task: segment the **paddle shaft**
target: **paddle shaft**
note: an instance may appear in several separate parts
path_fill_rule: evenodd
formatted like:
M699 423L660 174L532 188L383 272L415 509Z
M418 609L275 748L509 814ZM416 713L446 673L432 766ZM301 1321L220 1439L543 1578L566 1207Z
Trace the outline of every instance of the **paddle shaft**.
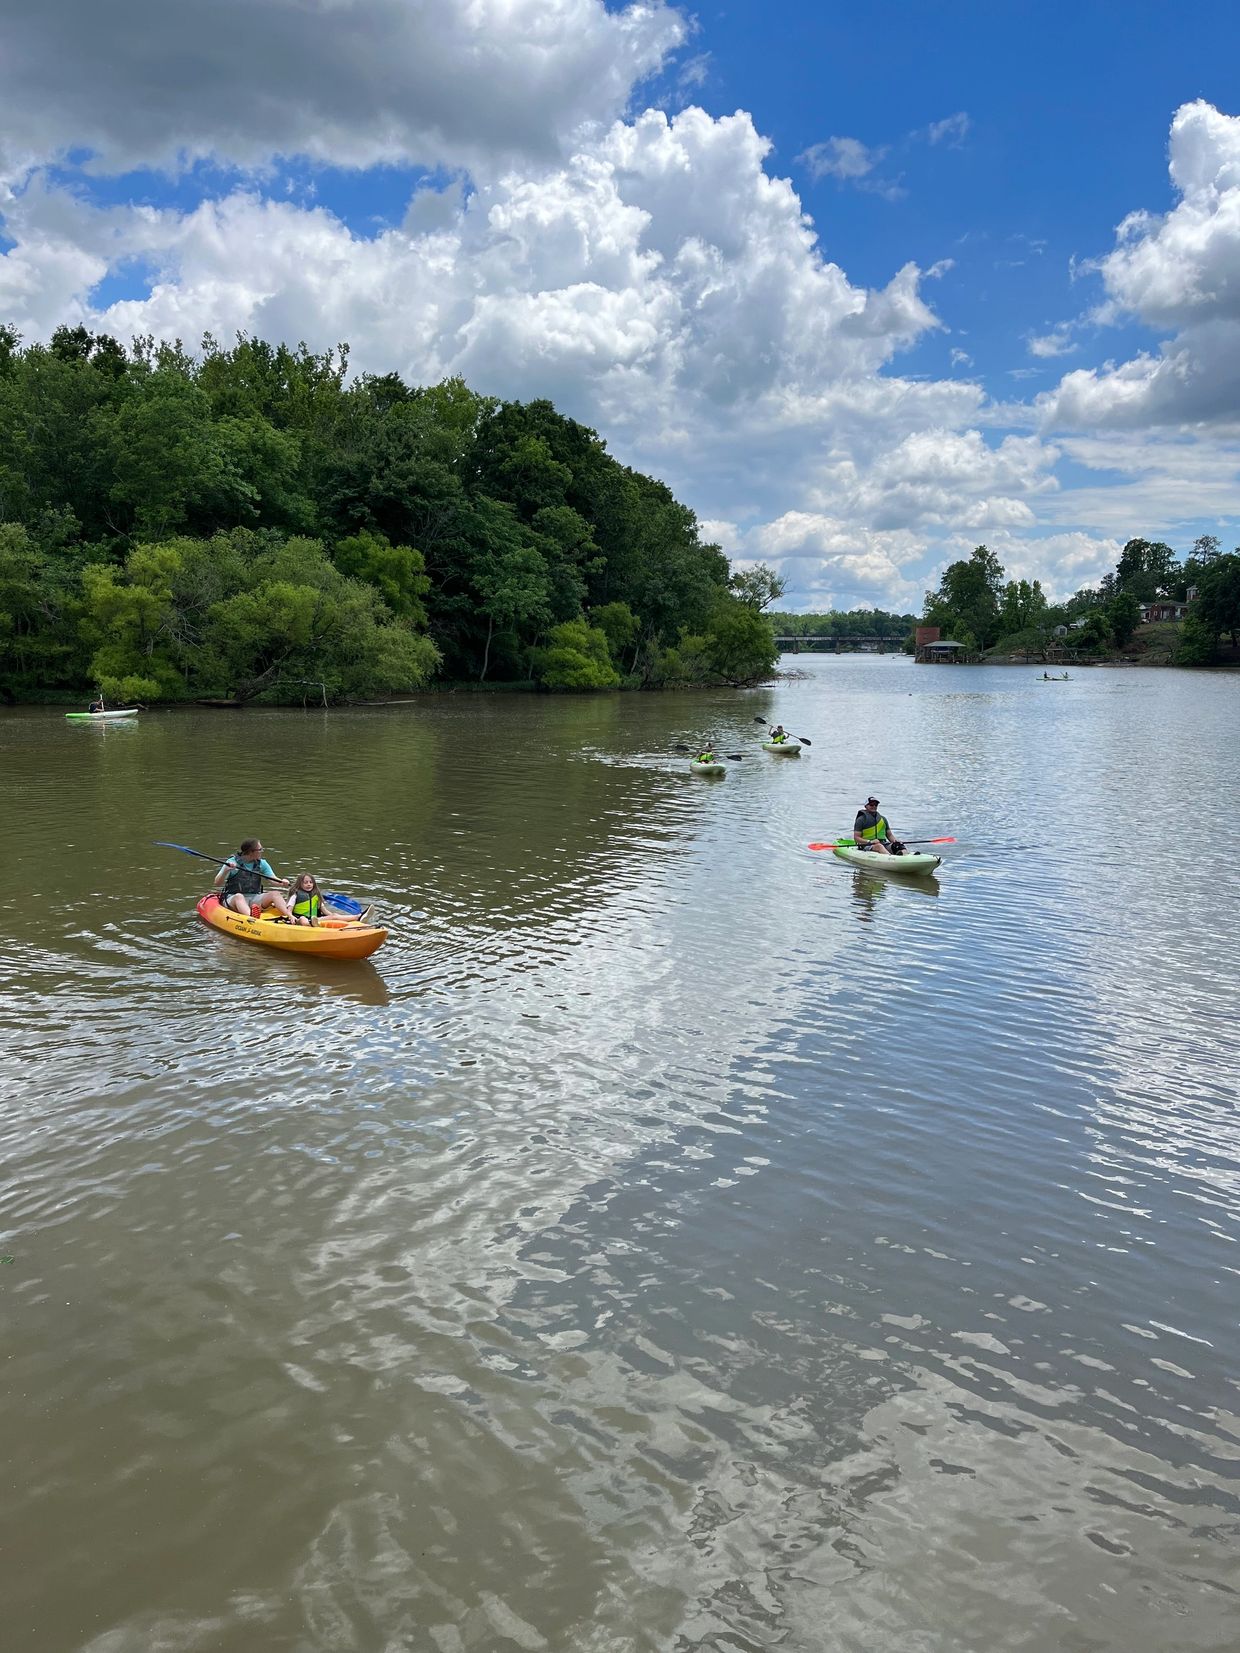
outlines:
M157 847L168 847L196 858L202 859L217 866L224 866L235 857L222 858L210 856L186 846L173 843L169 841L154 841ZM326 899L334 901L339 905L352 904L356 906L359 914L364 910L362 904L352 897L331 891L320 892ZM272 878L259 874L264 883L271 883L281 887L291 889L291 881Z

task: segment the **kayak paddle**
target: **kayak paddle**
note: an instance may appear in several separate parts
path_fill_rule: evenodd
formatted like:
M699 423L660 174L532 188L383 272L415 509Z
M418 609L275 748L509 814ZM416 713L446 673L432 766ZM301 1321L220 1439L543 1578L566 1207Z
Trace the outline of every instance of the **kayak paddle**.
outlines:
M337 892L324 890L322 895L340 910L354 917L361 915L366 909L364 904L353 897ZM196 858L202 859L218 866L223 866L228 858L211 857L186 846L166 841L152 841L159 847L168 847ZM283 886L287 884L287 880L273 879L261 874L264 882Z
M692 754L702 749L682 745L674 745L672 749L675 751L688 754ZM734 754L724 753L716 755L728 759L731 761L742 761L745 755L740 753Z
M826 850L831 850L837 847L855 847L852 839L842 839L834 841L809 843L808 847L813 851ZM952 843L958 841L953 837L940 837L931 839L919 840L901 840L906 844L929 844L934 845Z

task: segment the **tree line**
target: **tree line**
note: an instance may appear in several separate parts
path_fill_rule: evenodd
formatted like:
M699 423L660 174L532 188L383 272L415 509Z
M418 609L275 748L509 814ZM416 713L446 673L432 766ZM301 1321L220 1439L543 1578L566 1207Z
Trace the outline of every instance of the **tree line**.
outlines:
M772 671L777 655L765 609L783 586L766 568L737 574L664 484L618 463L595 432L559 413L549 401L507 402L473 393L460 379L415 388L395 374L349 376L347 346L319 353L242 336L230 350L207 336L197 354L143 337L128 347L82 328L58 328L49 342L24 345L13 329L0 327L0 697L10 700L99 686L112 699L338 700L413 689L433 680L528 681L552 690L753 682Z
M1233 648L1240 647L1240 550L1224 554L1217 536L1201 535L1182 562L1167 543L1137 538L1127 541L1116 566L1096 587L1084 587L1063 603L1051 604L1039 581L1007 580L1000 560L982 544L968 557L948 565L936 589L925 594L924 623L939 626L942 634L978 651L1050 640L1057 626L1071 627L1074 646L1087 652L1126 647L1140 623L1142 607L1161 598L1183 602L1193 595L1176 644L1175 662L1184 665L1208 665L1217 660L1221 637L1226 633Z
M777 636L792 636L806 639L825 638L905 638L916 624L916 617L910 614L898 614L874 608L849 611L832 610L823 612L798 614L775 612L770 615Z

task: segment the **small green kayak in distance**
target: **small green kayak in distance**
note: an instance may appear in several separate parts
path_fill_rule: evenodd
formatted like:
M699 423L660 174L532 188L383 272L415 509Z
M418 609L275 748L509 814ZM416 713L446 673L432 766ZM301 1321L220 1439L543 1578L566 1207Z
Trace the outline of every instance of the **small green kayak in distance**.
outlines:
M84 712L73 712L65 714L66 720L84 723L99 723L132 719L138 717L138 708L119 710L110 710L96 713Z
M697 759L691 759L689 765L689 769L692 774L705 777L720 777L726 773L726 765L721 761L708 762Z

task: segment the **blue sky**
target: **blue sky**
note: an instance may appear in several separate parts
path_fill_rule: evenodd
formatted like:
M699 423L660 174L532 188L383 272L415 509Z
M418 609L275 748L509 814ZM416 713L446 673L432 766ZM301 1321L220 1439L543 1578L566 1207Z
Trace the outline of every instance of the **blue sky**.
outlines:
M959 3L624 5L591 0L359 0L324 10L304 0L216 0L209 8L149 0L49 0L13 19L0 65L0 317L37 339L61 322L185 339L247 331L325 346L348 338L356 366L425 382L452 372L498 396L547 396L600 431L620 458L667 478L734 558L778 563L794 606L917 605L945 562L985 539L1010 569L1064 594L1100 576L1133 533L1187 547L1202 530L1236 540L1240 382L1240 96L1232 88L1240 31L1236 7Z

